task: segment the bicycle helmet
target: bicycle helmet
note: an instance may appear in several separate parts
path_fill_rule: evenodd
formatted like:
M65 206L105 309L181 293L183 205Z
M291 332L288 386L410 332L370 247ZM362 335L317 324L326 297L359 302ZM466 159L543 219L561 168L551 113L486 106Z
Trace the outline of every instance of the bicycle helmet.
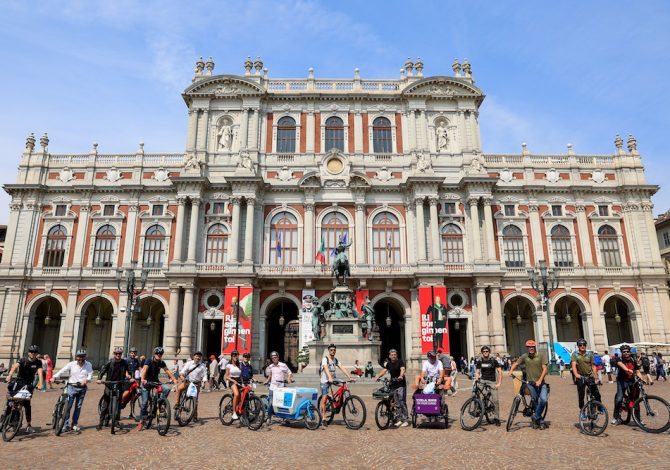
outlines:
M28 352L35 353L39 353L39 347L36 345L32 345L28 348Z
M627 344L624 344L619 348L622 353L625 351L631 352L631 347Z
M244 352L246 353L243 353L243 357L246 358L250 358L251 356L252 355L248 352Z
M537 346L535 341L533 340L527 340L525 344L526 347L535 347Z
M235 355L239 356L239 352L238 350L234 350L231 352L231 356L235 356Z
M430 351L427 353L427 357L430 358L435 358L436 356L435 352L434 351Z
M480 351L482 354L485 350L486 351L490 352L490 347L485 345L481 347Z
M196 352L192 354L195 356L203 356L203 353L200 351L196 351Z
M129 351L131 353L137 353L138 351L136 347L131 347Z
M578 346L582 345L586 346L587 342L584 338L579 338L576 343Z
M123 351L123 347L117 346L118 347L114 347L113 352L114 354L121 353L122 355Z
M270 357L279 357L278 352L274 351L272 351L270 355Z
M164 354L164 348L160 346L154 347L153 354L157 354L160 355Z
M86 357L87 355L87 354L86 350L82 349L80 349L76 351L76 357Z

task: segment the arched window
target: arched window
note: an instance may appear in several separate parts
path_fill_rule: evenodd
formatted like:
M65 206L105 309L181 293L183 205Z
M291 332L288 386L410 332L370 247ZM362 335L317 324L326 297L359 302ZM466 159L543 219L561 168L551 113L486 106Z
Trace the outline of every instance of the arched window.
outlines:
M144 244L143 267L148 268L160 268L163 266L165 254L165 230L159 225L153 225L147 229L145 236Z
M400 228L398 218L393 214L389 212L381 212L374 217L372 225L373 264L382 265L388 265L401 262L400 253Z
M448 224L443 227L441 232L442 240L442 257L444 262L449 263L464 263L463 235L461 230L456 224Z
M523 242L523 235L521 229L513 225L509 225L503 229L503 247L505 258L505 267L525 267L525 258Z
M327 152L334 148L344 152L344 125L342 120L338 117L329 117L325 123L325 151Z
M617 267L621 266L621 260L617 233L615 229L609 225L604 225L598 230L598 234L600 249L603 265L607 267Z
M392 153L392 132L391 123L386 117L378 117L373 122L373 149L374 153Z
M277 214L272 218L270 228L270 236L269 263L277 265L295 265L298 261L298 223L296 217L290 213L285 211Z
M228 232L226 228L223 224L214 224L207 230L206 247L206 264L221 265L225 264L227 260L228 238Z
M564 225L558 225L551 229L551 240L554 262L554 266L559 267L573 267L573 256L570 232Z
M116 233L114 227L110 225L104 225L98 229L95 240L93 258L93 267L112 267L114 263L114 259L116 244Z
M63 267L64 261L67 239L67 233L65 228L61 225L56 225L49 230L47 236L43 260L43 267Z
M278 153L294 153L296 146L296 124L293 118L286 116L279 119L277 126L277 141L276 145Z
M327 214L322 221L321 236L321 240L323 240L326 250L326 260L328 260L331 252L337 245L340 239L346 235L346 243L350 241L348 230L349 228L348 221L344 214L338 211L334 211Z

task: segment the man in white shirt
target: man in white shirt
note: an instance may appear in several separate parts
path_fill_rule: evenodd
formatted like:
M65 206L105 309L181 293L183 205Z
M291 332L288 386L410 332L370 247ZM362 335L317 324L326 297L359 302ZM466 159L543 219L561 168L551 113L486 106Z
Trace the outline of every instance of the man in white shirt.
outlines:
M181 381L177 387L177 398L174 407L175 411L178 407L181 396L185 391L191 382L196 385L199 395L202 382L207 376L207 367L202 361L202 352L198 351L193 354L193 358L185 363L179 372L179 377ZM198 400L196 397L196 407L194 415L194 421L197 422L197 406Z
M51 382L59 378L67 373L69 375L67 388L68 396L68 404L65 411L66 419L64 426L65 430L69 429L69 414L76 399L76 404L72 418L72 430L78 433L81 429L78 425L78 421L86 392L87 392L87 383L92 380L93 371L91 363L85 360L87 354L85 350L78 350L76 354L76 360L69 363L55 374L52 378Z
M607 349L602 357L602 363L606 373L608 377L608 383L613 383L612 378L611 360L611 356L609 355Z
M219 376L219 384L226 388L227 384L225 380L225 376L226 368L228 361L222 353L219 357L219 367L220 371Z
M266 369L267 379L265 383L267 385L269 382L268 405L268 409L267 424L270 425L273 411L272 404L273 393L275 389L282 387L287 383L293 383L293 378L292 373L288 366L284 363L279 361L279 354L275 351L271 351L271 363Z
M421 384L426 384L431 382L435 383L435 389L440 384L441 384L444 378L444 368L442 362L437 360L436 353L430 350L427 354L428 360L423 361L422 370L421 374L415 377L415 388L419 389Z

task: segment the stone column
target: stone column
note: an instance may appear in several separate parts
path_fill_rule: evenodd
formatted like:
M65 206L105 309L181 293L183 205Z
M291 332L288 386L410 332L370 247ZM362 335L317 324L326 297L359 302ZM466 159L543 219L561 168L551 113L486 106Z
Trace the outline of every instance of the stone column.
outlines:
M590 345L595 345L594 327L593 320L593 316L590 311L588 312L583 312L580 314L584 317L583 320L583 324L585 324L586 336Z
M2 265L10 266L16 240L15 241L22 204L13 201L10 205L10 215L7 227L7 231L2 260Z
M359 109L358 111L354 111L354 152L357 154L361 154L363 151L363 135L364 135L362 123L362 115Z
M188 113L189 117L188 122L188 130L186 150L191 151L195 150L196 141L197 135L198 110L194 109L189 109Z
M187 257L187 262L190 263L195 264L197 260L197 249L199 234L198 235L199 220L200 198L191 198L191 214L189 235Z
M419 262L423 262L427 261L426 248L425 222L424 219L424 202L423 198L416 198L414 202L415 206L416 216L416 225L417 243L418 241L417 250L417 257Z
M355 228L356 232L355 234L356 264L367 264L368 262L365 255L366 254L365 245L366 247L367 227L365 213L365 202L355 202Z
M660 248L657 239L654 220L652 215L653 205L649 202L642 202L641 207L643 212L642 217L643 223L640 225L639 230L644 232L645 236L642 238L647 240L651 262L657 265L662 265L663 263L661 259Z
M576 205L577 217L577 223L580 236L580 243L584 266L587 267L593 266L593 254L591 250L590 238L588 228L588 222L585 211L585 206L581 204ZM594 316L598 312L593 312Z
M482 258L481 241L479 221L478 202L478 198L473 198L468 200L468 203L470 207L470 217L471 221L472 237L474 247L474 260L479 262Z
M429 198L430 210L430 229L431 233L430 238L432 246L432 260L439 263L441 261L440 244L440 238L438 214L437 208L438 200L437 198Z
M179 197L177 200L178 204L176 220L176 227L174 236L175 238L174 252L174 256L173 260L176 262L183 262L183 245L184 227L185 205L185 198Z
M207 128L209 123L209 119L208 117L209 113L209 109L202 109L202 115L199 119L198 124L198 133L196 146L197 150L201 151L205 151L207 148Z
M255 150L259 149L259 138L260 140L259 128L260 110L252 108L250 110L251 114L250 119L250 132L251 142L249 148ZM270 154L271 149L267 149L266 152ZM272 129L267 129L267 132L272 132Z
M136 229L139 207L137 203L131 203L128 207L128 220L124 237L124 253L122 262L124 267L129 267L133 260L136 235Z
M594 348L597 350L604 350L608 348L608 340L606 331L606 327L604 319L604 313L600 311L598 296L598 289L594 286L588 286L589 301L589 305L591 312L593 323Z
M228 250L228 260L229 264L238 264L238 253L240 225L240 199L237 197L233 197L231 201L233 205L232 218L232 230L230 236L230 242Z
M249 119L249 109L243 109L241 116L241 131L239 147L240 150L248 148L248 141Z
M253 264L253 245L254 223L254 212L255 202L254 198L246 198L247 207L246 214L245 239L244 262L246 264Z
M68 289L68 296L65 314L61 316L61 330L62 334L60 338L57 356L57 360L59 364L67 363L74 357L76 338L75 321L77 301L77 296L79 291L76 285L71 285Z
M490 342L488 329L487 310L485 286L481 285L477 285L475 289L476 291L476 312L472 312L475 314L476 332L476 349L484 345L488 345Z
M195 288L192 284L185 287L183 314L181 334L181 347L180 356L186 357L193 351L191 351L193 343L193 326L194 308Z
M409 130L408 135L409 135L408 150L416 150L417 146L417 139L416 124L415 111L410 109L408 112L408 126Z
M491 345L495 352L504 353L505 347L503 321L503 314L501 305L500 288L498 287L491 287L490 291L491 299L491 308L492 330L493 334L491 340L493 345Z
M411 201L406 201L405 203L406 223L407 221L406 228L407 256L407 260L408 264L412 264L417 262L416 247L416 236L411 236L411 228L416 226L416 224L414 212Z
M492 200L489 198L484 198L483 202L484 208L484 227L487 250L487 258L490 263L495 263L497 260L496 255L494 233L494 223L493 219L491 206Z
M315 120L314 111L308 111L306 118L306 130L305 128L306 136L305 134L306 142L306 151L309 155L314 152L314 132Z
M179 299L179 287L175 285L170 285L169 289L170 295L167 316L167 320L165 332L165 342L166 356L171 359L176 357L176 352L179 345L177 327L178 329Z
M530 216L531 238L536 264L539 259L546 259L543 248L541 227L541 223L539 215L539 209L537 205L530 205L529 208ZM529 264L530 260L528 260Z
M80 205L80 213L77 228L75 246L70 248L74 250L73 267L81 267L82 265L84 253L86 249L88 237L87 238L88 223L90 212L90 204L86 203Z
M304 252L303 256L304 264L315 264L315 260L314 235L315 231L314 218L314 210L315 206L313 201L306 201L304 204L304 222L305 220L304 229ZM320 239L316 242L320 244Z

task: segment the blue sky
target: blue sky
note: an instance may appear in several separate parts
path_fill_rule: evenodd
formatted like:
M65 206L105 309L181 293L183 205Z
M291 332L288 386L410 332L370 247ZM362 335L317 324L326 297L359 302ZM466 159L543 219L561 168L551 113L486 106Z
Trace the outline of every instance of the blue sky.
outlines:
M4 0L0 5L0 86L3 108L0 118L1 183L13 182L27 133L49 132L51 153L86 153L96 141L100 152L134 152L143 140L147 152L180 152L185 146L186 108L179 93L190 83L195 58L213 56L217 73L242 73L245 56L262 56L271 77L305 77L310 66L318 77L351 77L357 66L363 78L395 78L407 57L424 59L426 75L450 74L453 58L469 58L477 85L487 94L480 115L484 152L519 152L523 141L532 153L563 153L570 142L577 153L612 154L615 133L636 135L650 183L663 185L668 175L666 155L670 102L667 84L670 73L670 4L663 1L628 2L618 1L505 2L495 1L271 1L141 2L137 1L48 1L43 3ZM662 188L654 198L655 215L670 208L670 188ZM7 221L9 197L0 194L0 221Z

